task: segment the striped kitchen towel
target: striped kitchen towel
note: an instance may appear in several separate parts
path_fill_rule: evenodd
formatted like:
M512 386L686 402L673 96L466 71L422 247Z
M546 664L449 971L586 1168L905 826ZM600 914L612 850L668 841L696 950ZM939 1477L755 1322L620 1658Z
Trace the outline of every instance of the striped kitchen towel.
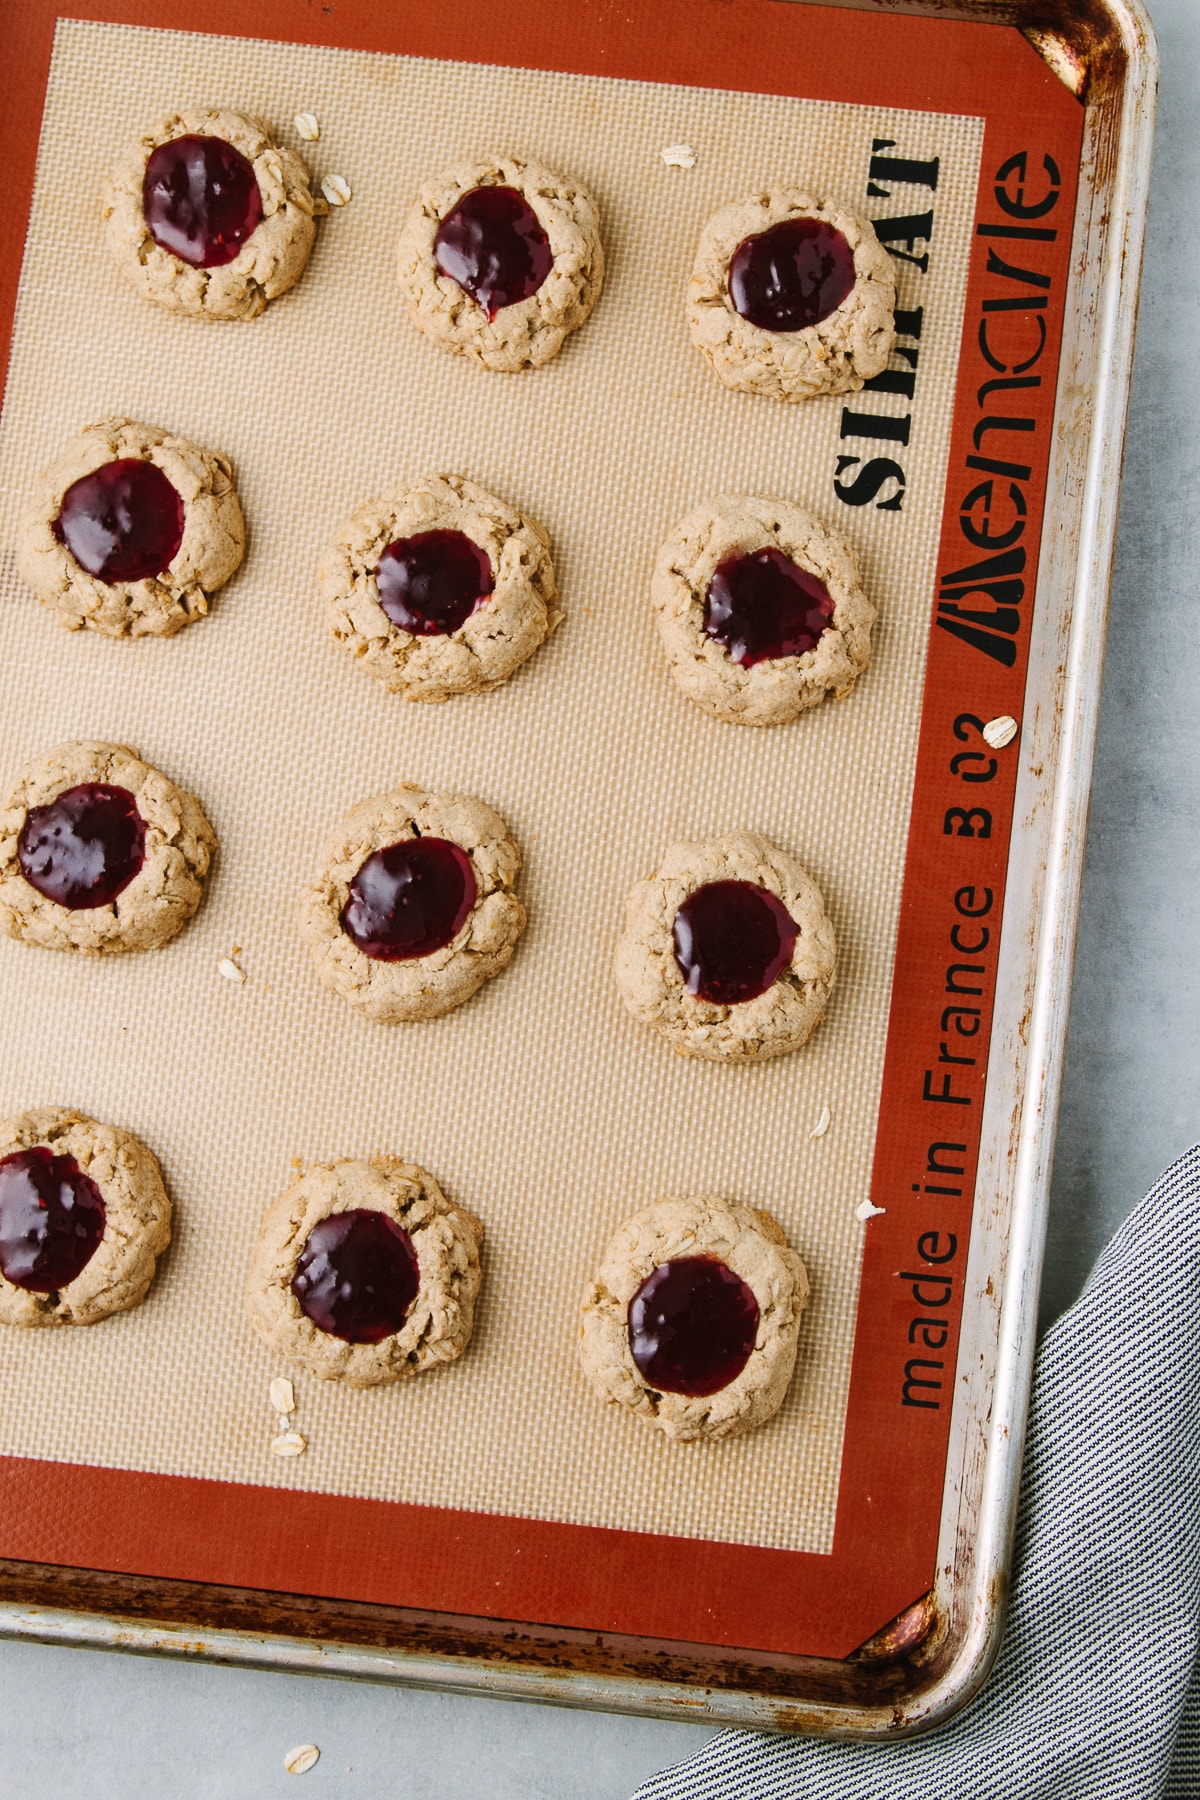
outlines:
M1026 1451L1010 1619L999 1661L979 1696L958 1718L923 1738L877 1745L725 1732L689 1760L645 1782L634 1800L1069 1800L1200 1800L1200 1152L1197 1145L1166 1172L1106 1249L1079 1300L1048 1333L1039 1351Z

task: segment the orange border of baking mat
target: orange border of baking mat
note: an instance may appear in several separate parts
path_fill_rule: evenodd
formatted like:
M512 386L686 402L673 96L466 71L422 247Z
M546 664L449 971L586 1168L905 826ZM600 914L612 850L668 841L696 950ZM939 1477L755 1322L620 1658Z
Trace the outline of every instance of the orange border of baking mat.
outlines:
M984 116L985 132L904 886L872 1193L885 1212L868 1226L832 1554L818 1555L369 1500L12 1458L0 1459L0 1557L764 1651L844 1657L931 1586L934 1576L1017 760L989 756L980 722L1022 708L1084 111L1014 28L750 0L658 0L629 12L603 0L520 0L504 9L502 48L510 66ZM474 0L302 3L297 0L205 0L204 32L469 61L495 62L494 9ZM55 15L47 0L19 0L9 21L8 204L0 214L0 357L7 361L26 216L12 196L31 193ZM73 17L185 30L198 22L185 0L118 0L77 6Z

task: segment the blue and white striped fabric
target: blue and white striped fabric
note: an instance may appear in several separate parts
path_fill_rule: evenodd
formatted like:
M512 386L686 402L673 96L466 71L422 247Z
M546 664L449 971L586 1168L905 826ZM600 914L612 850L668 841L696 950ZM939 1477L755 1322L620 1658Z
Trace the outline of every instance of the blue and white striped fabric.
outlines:
M1040 1349L1026 1454L1010 1622L998 1665L977 1699L955 1721L923 1738L886 1744L846 1744L724 1732L694 1757L643 1784L634 1800L956 1800L1200 1800L1200 1145L1168 1170L1108 1246L1079 1301L1053 1326Z

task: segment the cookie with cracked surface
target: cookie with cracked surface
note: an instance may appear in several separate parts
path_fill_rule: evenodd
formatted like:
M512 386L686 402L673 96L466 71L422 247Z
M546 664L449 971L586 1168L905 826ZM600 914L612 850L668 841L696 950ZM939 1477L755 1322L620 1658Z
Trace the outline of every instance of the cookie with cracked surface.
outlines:
M477 798L430 793L407 784L358 803L325 842L319 873L300 896L298 926L312 953L319 980L375 1021L391 1022L433 1019L460 1005L507 965L525 924L525 909L512 890L521 862L520 852L499 815Z
M155 1272L156 1260L170 1241L171 1208L155 1155L135 1135L71 1109L38 1109L0 1123L0 1324L27 1327L92 1324L114 1313L131 1309L143 1299Z
M111 637L170 636L207 613L209 597L227 582L242 562L246 527L227 458L148 424L117 417L85 427L52 466L39 475L18 531L18 571L69 630L89 629Z
M479 1253L484 1233L481 1222L446 1198L431 1173L398 1159L384 1158L313 1165L268 1210L252 1260L244 1298L251 1323L272 1349L321 1376L359 1388L395 1382L458 1358L469 1342L481 1274Z
M423 478L395 496L360 507L341 528L321 564L317 582L333 635L356 656L360 667L409 700L441 702L457 694L488 691L508 679L562 620L548 537L542 527L470 481L454 475Z
M109 248L123 274L145 298L179 313L212 320L250 320L296 283L305 267L314 241L313 201L307 167L294 151L276 142L264 121L226 109L199 106L180 109L140 136L122 154L104 186L101 205Z
M719 209L704 226L688 288L685 314L692 339L726 387L789 402L854 391L884 370L894 338L895 271L870 221L832 200L819 199L792 185L762 190Z
M794 1370L800 1321L809 1292L805 1266L774 1219L764 1211L708 1196L661 1200L628 1219L610 1241L582 1299L578 1345L582 1367L601 1399L620 1405L676 1440L713 1439L744 1433L764 1423L779 1409Z
M197 801L124 745L88 740L69 742L28 763L0 811L0 931L49 949L106 954L157 948L174 936L198 908L216 837Z
M875 608L863 590L855 551L841 536L800 508L780 500L723 496L694 509L669 533L656 558L650 589L659 631L673 678L686 696L715 717L731 723L766 726L788 722L830 695L845 697L868 664Z
M668 848L657 871L631 889L613 966L618 989L630 1014L662 1035L679 1054L714 1060L744 1062L774 1058L802 1047L822 1020L835 977L836 941L819 889L798 862L758 834L739 832L701 843L678 843Z
M513 157L495 156L457 165L426 182L409 212L398 247L398 278L414 326L443 350L467 356L489 369L508 373L545 364L558 352L567 336L585 322L600 295L605 269L597 205L583 186L534 163Z

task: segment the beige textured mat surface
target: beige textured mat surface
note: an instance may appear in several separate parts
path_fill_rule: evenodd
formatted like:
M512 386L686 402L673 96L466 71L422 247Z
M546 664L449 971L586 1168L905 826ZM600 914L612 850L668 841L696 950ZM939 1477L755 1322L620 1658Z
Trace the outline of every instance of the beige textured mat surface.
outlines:
M87 1331L0 1333L0 1451L819 1551L831 1544L862 1232L853 1212L868 1187L981 122L66 22L58 29L0 453L0 782L27 756L74 735L124 740L201 798L221 840L206 902L184 935L160 952L92 963L0 942L0 1106L75 1105L137 1131L158 1153L177 1208L176 1242L139 1311ZM881 213L907 207L864 197L875 137L942 161L928 275L901 264L901 305L925 307L904 511L844 508L831 491L839 447L840 399L787 408L723 390L685 336L681 294L700 224L719 203L772 179L796 177ZM295 1375L306 1454L286 1464L269 1455L271 1360L243 1322L239 1289L261 1213L301 1160L386 1152L419 1161L486 1223L485 1281L475 1341L459 1364L394 1389L355 1394ZM778 1419L745 1441L679 1447L596 1402L574 1364L575 1303L589 1265L621 1216L662 1193L707 1190L770 1208L806 1260L814 1283L796 1377ZM317 986L293 925L294 899L325 829L356 799L403 779L478 794L502 812L524 848L529 928L508 971L458 1012L431 1025L373 1026ZM326 537L356 504L408 474L460 470L531 513L550 530L568 621L503 690L433 708L406 705L363 676L326 634L310 579ZM731 489L787 496L815 509L856 543L880 614L874 663L850 699L769 733L720 725L682 699L664 670L645 588L659 538L699 498ZM843 952L828 1019L805 1051L759 1069L687 1063L624 1015L608 969L625 893L670 840L745 826L799 855L823 888ZM26 482L84 422L119 412L175 429L232 457L250 528L247 561L204 621L164 644L65 633L17 581L10 552ZM322 120L311 166L349 179L354 200L325 221L301 285L252 325L208 326L158 313L127 288L103 248L94 194L123 137L175 104L197 98L263 113L291 143L298 108ZM545 370L504 378L440 353L406 325L391 267L401 217L425 170L490 148L523 152L586 181L601 204L610 275L594 317ZM666 168L660 148L684 140L697 148L692 171ZM216 972L235 943L249 979L239 988ZM808 1135L826 1103L834 1121L822 1139Z

